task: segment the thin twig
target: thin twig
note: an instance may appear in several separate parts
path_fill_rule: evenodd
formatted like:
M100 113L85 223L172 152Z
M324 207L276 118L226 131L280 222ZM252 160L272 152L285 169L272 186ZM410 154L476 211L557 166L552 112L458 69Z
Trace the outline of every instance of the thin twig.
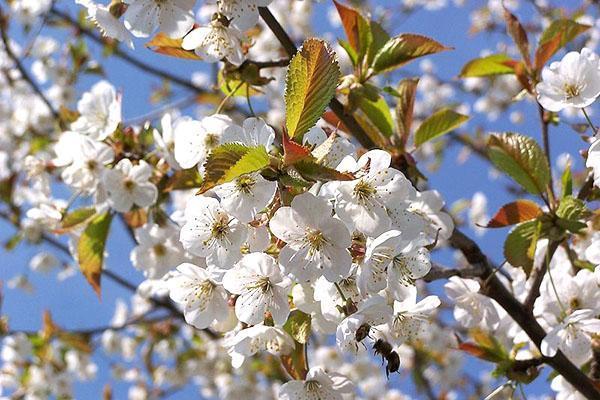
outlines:
M15 65L15 66L19 71L22 77L28 84L31 88L41 99L48 108L53 117L61 126L62 122L58 112L46 96L34 81L19 59L14 53L11 47L7 32L8 24L8 18L4 13L0 6L0 36L4 45L4 49L7 55Z

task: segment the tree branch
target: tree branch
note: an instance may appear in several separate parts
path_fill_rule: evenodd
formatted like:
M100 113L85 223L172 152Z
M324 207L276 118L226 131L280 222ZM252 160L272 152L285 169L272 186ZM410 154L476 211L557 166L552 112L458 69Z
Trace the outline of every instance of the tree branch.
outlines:
M480 279L483 281L482 292L489 297L495 300L517 323L523 329L539 349L546 333L531 313L518 301L513 296L495 274L487 258L475 242L462 233L459 229L455 229L449 241L452 246L460 250L470 263L481 271ZM546 363L552 367L583 395L592 400L600 398L600 392L593 382L560 351L554 357L546 358Z
M117 47L115 47L112 54L135 67L143 71L174 83L180 86L193 91L199 94L208 93L208 90L195 84L191 81L173 74L167 71L157 68L134 57ZM77 31L98 44L104 46L108 40L102 37L95 32L82 26L73 18L67 13L53 7L50 11L51 14L59 18L73 26Z
M62 122L58 112L46 96L31 77L19 59L14 53L11 47L7 33L8 21L8 17L3 12L2 8L0 6L0 36L2 40L6 54L13 62L23 78L31 88L41 99L48 108L54 119L62 126Z

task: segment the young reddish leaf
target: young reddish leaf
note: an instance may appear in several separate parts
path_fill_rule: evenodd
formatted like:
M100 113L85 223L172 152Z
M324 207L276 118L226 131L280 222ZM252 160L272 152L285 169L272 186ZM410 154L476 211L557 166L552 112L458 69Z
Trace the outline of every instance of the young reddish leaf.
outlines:
M104 251L112 218L112 214L108 213L104 213L97 216L91 221L84 231L79 240L78 247L78 259L80 268L83 274L99 297L101 296L100 289L101 274L103 266Z
M516 61L504 54L494 54L488 56L474 59L465 64L461 71L460 76L461 78L474 77L487 77L514 73L514 62Z
M285 129L284 128L282 138L282 145L284 152L284 165L288 166L296 163L300 161L311 157L311 151L309 148L302 145L290 139Z
M296 138L300 142L303 134L311 128L323 114L327 105L334 96L340 74L339 66L334 53L324 41L312 38L305 41L302 47L292 59L287 72L285 94L286 116L286 127L290 138Z
M451 49L430 38L421 35L413 34L403 34L390 39L377 53L374 58L372 65L373 71L377 74L383 72L390 71L408 63L417 58L428 55Z
M331 125L337 129L347 133L351 132L338 117L333 111L327 111L323 114L322 119L324 120L329 124Z
M186 50L181 47L182 39L174 39L167 36L163 33L160 32L150 40L145 46L151 50L158 53L184 59L197 60L202 60L194 51Z
M504 16L507 26L507 31L517 46L526 65L529 66L531 65L529 43L526 31L516 16L511 13L508 9L504 8Z
M359 33L361 21L359 20L364 19L357 10L348 6L342 4L335 0L333 2L338 12L347 38L350 45L355 52L358 53L360 49L360 40Z
M143 208L138 208L123 214L123 218L127 224L129 226L134 229L138 228L142 226L147 223L148 215L147 211Z
M282 365L288 373L293 379L300 380L304 380L308 372L307 361L305 357L305 352L304 348L306 345L296 342L295 348L290 355L281 355L280 357Z
M295 163L293 167L300 175L304 179L310 181L326 181L338 180L342 181L355 179L354 175L350 173L337 171L338 170L321 165L316 162L309 159L305 159Z
M552 56L569 42L576 38L576 37L590 28L589 25L580 24L570 19L559 19L551 23L542 34L535 55L534 65L537 70L540 70Z
M487 225L488 228L498 228L513 225L534 219L541 215L542 211L535 202L528 200L521 199L504 205L500 209Z
M416 91L419 80L419 78L406 78L401 81L397 89L398 97L396 109L396 117L398 132L398 134L402 148L404 148L408 140L412 126L413 118L414 105L416 97Z

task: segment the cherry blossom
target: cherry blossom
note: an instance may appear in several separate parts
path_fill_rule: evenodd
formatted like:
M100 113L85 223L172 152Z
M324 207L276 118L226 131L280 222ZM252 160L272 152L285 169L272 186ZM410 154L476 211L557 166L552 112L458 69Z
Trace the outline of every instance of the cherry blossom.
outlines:
M182 47L187 50L194 50L197 55L201 57L207 62L217 62L224 59L235 65L240 65L244 60L244 56L241 45L243 34L235 27L224 24L218 16L206 26L201 26L193 30L185 36L182 43Z
M225 339L223 343L231 357L232 366L239 369L243 364L246 358L251 356L260 351L266 351L276 356L287 355L293 351L294 347L294 342L287 332L280 328L262 325L256 325L238 332L233 336Z
M113 133L121 121L121 97L117 93L114 87L108 81L101 81L92 87L90 91L85 93L77 104L77 109L80 114L79 118L71 125L72 129L85 134L96 140L103 140Z
M192 10L197 0L132 0L123 16L125 25L130 32L137 37L148 37L157 29L164 33L168 36L174 38L181 38L191 29L194 23L194 18Z
M215 147L221 143L221 137L226 128L232 124L231 119L224 115L217 114L204 118L199 122L188 117L182 117L175 122L173 129L174 153L174 157L181 168L188 169L204 162L209 152Z
M542 341L540 349L543 355L553 357L559 349L564 353L575 363L579 365L583 364L591 355L591 340L590 335L595 333L600 332L600 319L596 318L596 312L589 309L581 309L573 312L557 325L546 335Z
M130 259L134 267L143 271L145 276L152 279L161 278L176 265L183 261L184 257L183 249L180 243L177 239L177 228L168 223L164 226L160 226L157 224L147 224L135 230L135 237L138 244L132 251L130 255Z
M306 377L303 381L296 380L290 381L282 385L279 391L279 399L284 400L328 399L335 400L343 400L343 394L352 393L354 389L352 383L344 376L337 373L329 373L320 367L316 367L309 370Z
M208 270L189 263L182 263L177 268L176 272L168 278L167 282L170 298L175 302L181 305L183 308L185 318L188 323L199 329L203 329L209 326L216 320L220 321L227 317L228 313L227 294L222 286L217 283L218 276Z
M542 80L536 87L538 101L547 110L557 112L567 107L583 108L592 104L600 93L599 57L589 49L585 48L578 52L568 52L560 62L554 62L542 70Z
M263 253L251 253L246 255L230 270L226 272L223 278L223 286L230 292L240 296L236 299L235 311L239 320L248 324L257 324L263 322L267 310L271 315L275 324L282 325L286 320L289 313L289 307L287 299L287 293L291 283L288 277L283 276L277 262L271 257Z
M180 232L180 240L184 248L194 254L206 258L209 268L230 269L242 256L240 249L247 236L247 230L245 226L227 213L216 199L202 196L203 197L194 197L189 200L185 210L185 223Z
M280 253L280 262L285 272L293 275L299 281L311 281L322 275L333 283L349 275L352 259L347 249L351 243L350 234L344 225L340 220L330 216L332 212L331 206L325 200L308 193L294 197L290 207L280 207L270 220L270 228L275 236L287 243Z
M111 207L120 212L127 212L135 205L139 207L146 207L152 205L156 200L158 192L156 186L149 181L152 173L152 169L145 161L141 160L137 165L133 165L129 159L121 159L114 168L106 171L104 175L104 182L109 198L108 200Z

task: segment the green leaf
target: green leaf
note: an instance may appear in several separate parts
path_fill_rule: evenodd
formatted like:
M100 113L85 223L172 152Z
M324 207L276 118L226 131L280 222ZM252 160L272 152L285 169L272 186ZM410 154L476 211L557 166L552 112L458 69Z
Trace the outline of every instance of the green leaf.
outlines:
M299 310L292 310L286 322L283 326L283 329L287 332L299 343L303 344L307 343L309 337L311 332L311 316Z
M568 162L565 168L561 177L562 193L562 198L572 195L573 191L573 184L572 177L571 164L572 163Z
M206 173L201 187L198 193L203 193L217 185L232 181L242 175L258 171L269 165L269 156L266 151L265 147L261 145L252 147L237 143L227 143L219 146L212 150L204 165Z
M292 59L287 71L285 95L286 113L286 127L290 138L294 138L301 142L303 134L316 124L317 120L321 117L327 105L334 96L340 75L339 67L334 53L325 42L317 39L307 39L300 50Z
M559 217L557 224L561 227L573 233L577 233L588 226L581 220L589 216L590 212L583 201L572 196L566 196L561 200L556 212L557 217Z
M428 55L451 49L432 39L424 36L413 34L402 34L387 41L383 47L379 50L375 56L371 67L373 72L377 74L393 70L417 58Z
M79 240L77 250L80 269L87 280L93 288L96 293L100 296L100 288L101 274L103 266L104 252L112 218L112 214L106 213L96 216L89 224L84 231Z
M346 52L353 66L356 66L358 60L358 56L355 50L350 44L349 42L341 39L338 39L338 43Z
M510 176L526 190L533 194L539 194L544 193L550 181L550 172L548 163L543 152L537 143L531 138L515 133L505 133L501 135L492 135L488 143L488 153L491 160L497 168L506 173Z
M92 207L88 208L81 208L73 211L65 215L62 220L60 228L56 229L54 233L62 234L82 224L87 221L96 214L96 209Z
M523 268L526 274L529 275L533 266L533 257L537 240L541 227L541 223L537 220L533 220L518 225L510 232L505 241L504 246L504 256L509 263L514 266ZM530 249L533 248L533 253Z
M17 232L12 236L4 243L4 247L7 251L11 251L15 249L18 244L22 241L24 237L22 233L21 232Z
M513 65L517 63L505 54L494 54L485 57L477 58L468 62L461 70L460 77L464 78L471 77L487 77L514 73L514 69Z
M534 64L536 69L540 70L553 55L576 37L590 28L589 25L580 24L570 19L560 19L552 22L541 35L535 55L535 59Z
M378 95L377 100L373 101L364 96L358 97L358 106L385 137L391 137L394 132L394 123L388 104L382 96Z
M398 94L398 99L396 109L396 118L398 129L398 134L403 148L406 143L407 143L410 133L413 121L413 113L417 87L419 80L418 78L407 78L402 80L398 86L397 92Z
M417 147L430 140L438 137L455 129L470 119L468 116L459 113L447 108L445 108L438 111L425 120L418 128L415 134L415 146Z

